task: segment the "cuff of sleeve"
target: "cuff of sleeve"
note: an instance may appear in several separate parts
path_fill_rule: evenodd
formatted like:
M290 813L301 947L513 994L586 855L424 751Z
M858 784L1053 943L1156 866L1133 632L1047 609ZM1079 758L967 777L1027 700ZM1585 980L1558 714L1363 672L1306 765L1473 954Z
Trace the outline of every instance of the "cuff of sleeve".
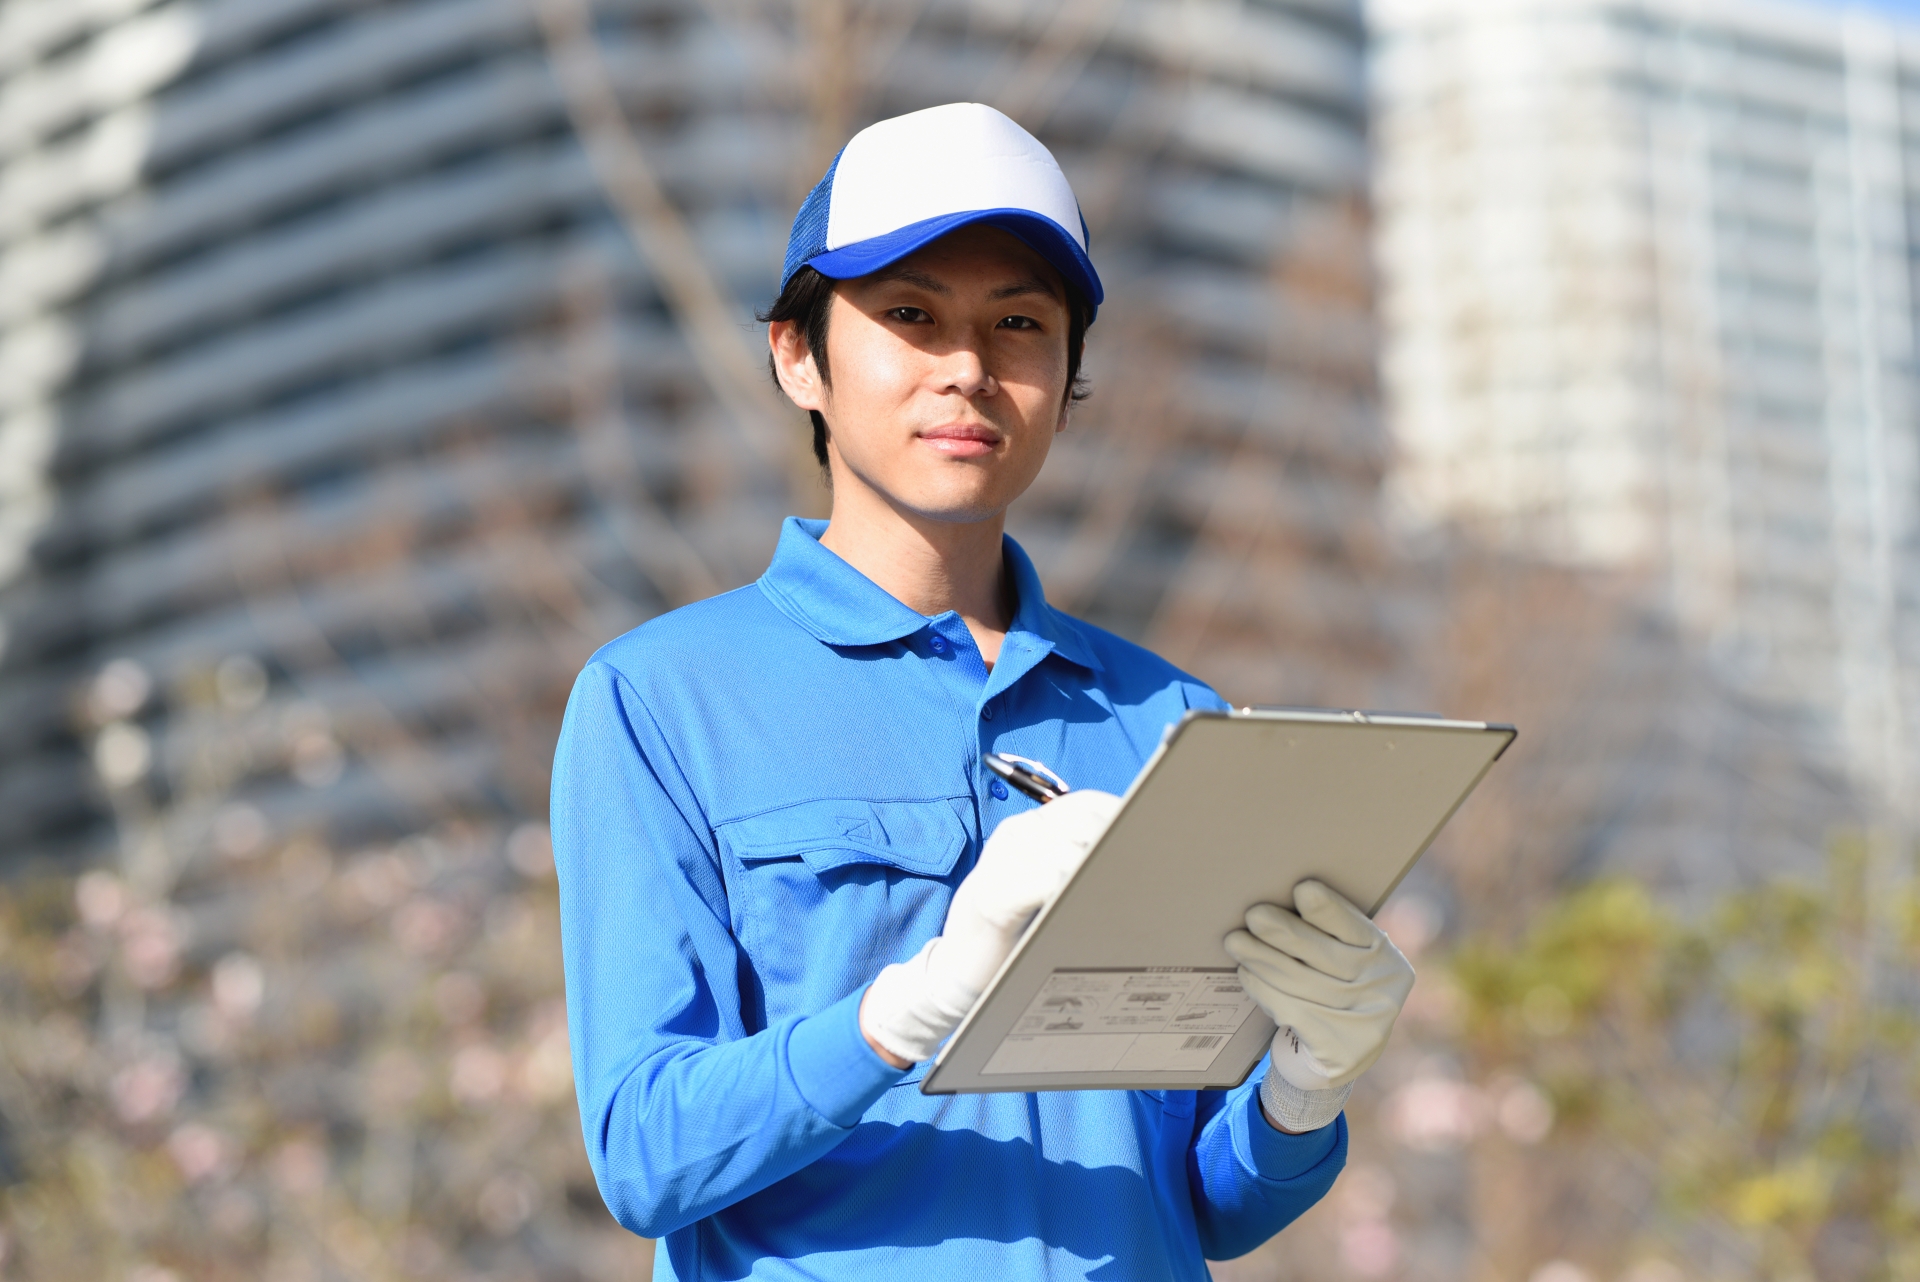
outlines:
M909 1071L895 1068L880 1058L867 1043L859 1028L859 1009L865 991L863 987L820 1013L800 1020L793 1028L788 1043L789 1070L799 1093L816 1111L841 1128L852 1127L877 1099Z
M1316 1168L1346 1146L1347 1134L1344 1113L1320 1129L1297 1135L1281 1131L1268 1122L1262 1112L1258 1089L1246 1089L1232 1120L1232 1135L1236 1154L1247 1169L1264 1180L1283 1182L1294 1180Z

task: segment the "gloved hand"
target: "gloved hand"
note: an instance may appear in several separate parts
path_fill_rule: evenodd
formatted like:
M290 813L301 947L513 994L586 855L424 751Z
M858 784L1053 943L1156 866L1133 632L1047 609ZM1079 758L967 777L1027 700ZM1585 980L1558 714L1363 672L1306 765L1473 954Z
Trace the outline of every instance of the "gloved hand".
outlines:
M1270 904L1256 904L1246 914L1247 930L1233 930L1223 943L1248 991L1279 1027L1272 1044L1270 1072L1262 1087L1262 1100L1272 1118L1290 1130L1316 1129L1336 1117L1352 1085L1381 1055L1395 1020L1414 983L1413 968L1383 931L1350 902L1318 881L1307 880L1294 888L1295 912Z
M902 1060L917 1062L931 1057L973 1006L1040 909L1063 887L1119 810L1120 797L1094 790L1076 790L1033 810L1010 816L998 825L986 843L977 864L954 892L942 934L928 942L913 959L886 967L869 988L860 1008L860 1025L867 1038Z

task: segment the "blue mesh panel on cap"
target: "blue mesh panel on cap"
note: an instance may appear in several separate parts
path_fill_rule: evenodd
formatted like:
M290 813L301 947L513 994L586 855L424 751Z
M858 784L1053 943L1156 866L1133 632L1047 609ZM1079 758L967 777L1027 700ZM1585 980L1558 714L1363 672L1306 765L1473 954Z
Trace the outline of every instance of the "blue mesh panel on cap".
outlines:
M792 225L783 267L781 285L782 291L796 271L810 259L826 250L832 186L838 164L845 147L836 154L825 175L811 190L797 212Z

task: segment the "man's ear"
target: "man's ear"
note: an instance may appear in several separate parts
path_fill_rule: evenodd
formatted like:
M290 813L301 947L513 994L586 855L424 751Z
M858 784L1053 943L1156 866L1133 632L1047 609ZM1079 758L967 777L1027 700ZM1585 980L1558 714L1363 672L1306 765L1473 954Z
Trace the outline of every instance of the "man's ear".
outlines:
M768 341L774 373L784 393L799 409L807 411L826 410L825 389L819 376L818 367L806 343L800 321L772 321L768 328Z
M1063 398L1055 429L1056 434L1064 432L1068 426L1073 408L1076 403L1072 394L1074 389L1069 385ZM1084 344L1081 351L1084 355Z
M1069 396L1062 404L1055 428L1056 434L1064 432L1068 427L1074 402Z

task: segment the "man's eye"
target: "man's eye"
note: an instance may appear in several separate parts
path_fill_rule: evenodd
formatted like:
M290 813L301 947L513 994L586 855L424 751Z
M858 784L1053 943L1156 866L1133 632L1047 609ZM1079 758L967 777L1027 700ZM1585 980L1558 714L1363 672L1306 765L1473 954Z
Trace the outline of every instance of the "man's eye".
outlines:
M1015 315L1003 318L999 323L999 327L1014 329L1035 329L1039 328L1038 322L1030 317Z
M901 323L919 323L932 319L924 310L917 307L905 306L889 309L888 316Z

